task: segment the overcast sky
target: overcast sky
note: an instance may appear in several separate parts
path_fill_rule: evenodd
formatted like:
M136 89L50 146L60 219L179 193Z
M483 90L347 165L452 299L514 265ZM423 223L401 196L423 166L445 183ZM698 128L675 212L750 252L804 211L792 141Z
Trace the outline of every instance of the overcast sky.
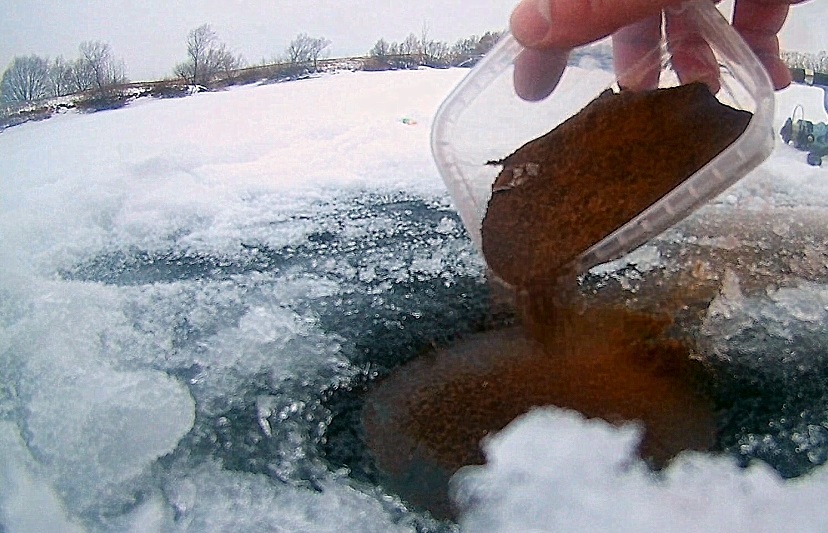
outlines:
M0 70L9 64L14 56L28 55L76 57L78 45L85 40L100 40L110 43L116 57L124 59L129 78L134 80L157 79L171 74L174 65L185 58L185 37L190 29L207 22L231 48L253 64L278 56L299 32L329 38L331 56L357 55L366 53L381 36L390 41L401 41L410 32L419 33L425 23L432 38L452 43L461 37L505 28L509 14L517 0L181 0L85 0L5 0L0 26ZM795 6L781 37L783 49L815 52L828 49L828 0L812 0L806 4Z

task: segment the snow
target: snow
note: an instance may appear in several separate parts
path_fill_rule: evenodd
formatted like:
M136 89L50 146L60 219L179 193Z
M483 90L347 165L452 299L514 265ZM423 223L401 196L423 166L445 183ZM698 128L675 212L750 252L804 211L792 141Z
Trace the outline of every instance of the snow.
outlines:
M451 327L461 328L451 303L482 287L483 266L449 202L429 153L429 124L439 104L466 71L453 69L374 73L343 73L290 83L243 87L173 100L140 99L121 109L90 114L67 113L0 133L0 443L0 529L7 531L410 531L446 528L406 508L395 496L354 480L325 461L319 452L331 414L322 402L325 395L376 371L363 355L370 340L421 334L413 326L441 314ZM466 531L614 531L783 530L794 519L799 530L818 530L826 518L818 499L828 491L824 469L789 482L761 463L744 470L725 457L688 454L657 479L633 458L636 428L617 428L551 408L526 415L485 444L491 463L456 476L457 496L469 506L460 523ZM794 348L801 339L825 346L828 288L808 280L758 296L743 294L734 280L709 309L703 326L711 337L711 352L728 359L727 338L750 336L759 324L795 344L791 351L757 365L811 364L813 355ZM780 143L770 160L700 214L743 211L828 214L828 174L804 163L804 154ZM826 120L820 90L795 87L779 94L779 124L801 102L809 120ZM601 267L606 275L634 263L643 275L670 261L650 244L616 264ZM784 237L796 225L796 217L765 230ZM679 229L666 239L717 239ZM746 344L740 365L750 360L752 346Z
M483 533L494 532L600 531L627 532L656 531L786 531L794 520L798 531L821 531L828 513L822 504L828 480L822 471L807 481L785 482L772 470L761 462L741 470L729 459L686 452L657 477L641 463L630 459L640 435L634 426L616 428L600 420L586 420L575 412L543 408L524 416L486 443L488 467L468 467L453 479L458 500L471 503L474 510L463 519L463 530Z

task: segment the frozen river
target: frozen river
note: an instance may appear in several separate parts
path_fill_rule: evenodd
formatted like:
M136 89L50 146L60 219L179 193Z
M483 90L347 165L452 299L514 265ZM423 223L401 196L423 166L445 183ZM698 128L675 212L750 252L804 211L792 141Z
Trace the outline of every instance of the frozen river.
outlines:
M805 165L804 154L780 143L764 165L697 215L618 263L596 270L588 281L633 305L690 271L721 291L698 323L699 342L717 368L729 369L729 392L738 395L716 454L688 454L655 479L632 454L638 433L551 408L538 411L510 426L486 445L490 463L457 479L469 506L459 525L438 522L381 487L358 430L358 395L354 392L430 347L492 325L483 265L453 209L429 154L428 128L439 103L467 71L453 69L374 73L345 73L283 84L244 87L175 100L139 100L118 111L63 115L0 132L0 531L280 531L291 532L378 531L618 531L781 530L793 519L804 532L824 527L828 448L828 248L828 170ZM799 102L813 120L825 120L820 90L794 87L779 96L779 125Z

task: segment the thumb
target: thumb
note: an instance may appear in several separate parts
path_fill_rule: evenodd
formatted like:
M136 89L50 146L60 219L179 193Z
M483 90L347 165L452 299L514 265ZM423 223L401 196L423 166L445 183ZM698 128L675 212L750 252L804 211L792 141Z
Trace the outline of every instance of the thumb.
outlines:
M576 47L605 37L625 26L657 14L665 7L679 3L683 0L522 0L512 13L510 23L511 30L516 39L527 48L547 49L552 48L563 49Z

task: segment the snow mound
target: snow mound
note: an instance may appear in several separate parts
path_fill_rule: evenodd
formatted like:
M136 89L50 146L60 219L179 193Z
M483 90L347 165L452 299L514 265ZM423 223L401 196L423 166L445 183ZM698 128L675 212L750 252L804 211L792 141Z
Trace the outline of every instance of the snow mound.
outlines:
M538 409L519 419L484 444L488 465L481 467L466 467L452 479L456 499L466 510L461 523L464 531L480 533L587 531L641 532L646 531L693 532L785 531L790 529L793 516L799 531L819 531L828 517L828 511L822 503L826 478L823 472L808 482L785 482L770 468L760 463L742 470L732 460L693 453L683 454L659 475L653 473L633 454L641 433L632 425L617 428L599 420L585 420L580 414L556 409Z

